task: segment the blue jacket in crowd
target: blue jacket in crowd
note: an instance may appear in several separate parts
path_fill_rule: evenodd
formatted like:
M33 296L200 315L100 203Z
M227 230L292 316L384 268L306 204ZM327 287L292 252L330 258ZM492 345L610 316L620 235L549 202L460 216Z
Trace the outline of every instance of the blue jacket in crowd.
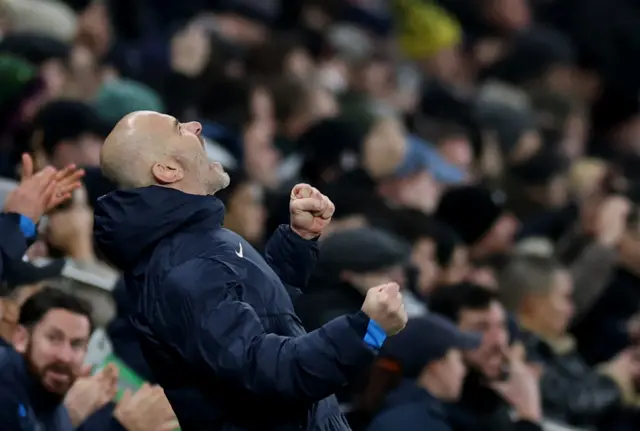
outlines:
M389 394L381 411L370 424L367 431L449 431L453 430L448 423L443 403L425 390L417 386L412 381L404 380L398 388Z
M385 341L381 328L363 313L337 318L316 331L306 334L294 311L289 293L305 286L315 263L318 251L317 242L302 240L286 226L281 226L267 244L265 259L237 234L222 228L225 207L216 197L190 195L168 188L152 186L139 189L113 192L101 198L96 205L94 234L97 245L111 262L125 270L126 287L135 305L131 321L140 339L143 353L157 381L164 388L184 431L203 430L245 431L331 430L340 431L349 429L333 394L369 365L375 350Z
M69 431L73 430L70 418L59 396L46 392L39 381L35 379L29 371L22 356L3 341L0 345L0 429L14 431Z
M11 261L21 259L27 248L27 239L35 235L36 231L36 227L34 223L24 216L11 213L0 213L0 280L4 280L4 272L6 268Z

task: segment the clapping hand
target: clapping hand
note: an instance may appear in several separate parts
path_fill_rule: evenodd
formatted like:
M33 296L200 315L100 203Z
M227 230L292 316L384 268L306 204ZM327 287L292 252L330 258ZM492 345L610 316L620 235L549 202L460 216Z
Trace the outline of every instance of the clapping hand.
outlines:
M118 403L114 411L114 416L127 431L171 431L175 429L179 426L174 413L161 387L144 384L134 395L128 389L125 393L123 397Z
M84 174L84 170L78 169L72 164L59 171L52 167L47 167L34 174L34 163L30 155L22 154L22 171L20 185L10 193L5 203L4 211L20 214L37 223L42 216L62 203L71 198L73 191L81 186L80 180Z
M73 426L77 427L85 421L86 419L113 399L117 391L117 386L119 375L119 371L113 364L109 364L103 369L95 375L86 377L80 377L76 380L67 393L64 400L64 404L71 419Z

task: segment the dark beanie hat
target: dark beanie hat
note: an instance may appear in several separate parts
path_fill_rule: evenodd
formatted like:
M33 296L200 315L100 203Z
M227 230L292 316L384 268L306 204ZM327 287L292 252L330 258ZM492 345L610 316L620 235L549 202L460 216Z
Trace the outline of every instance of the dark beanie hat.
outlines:
M472 245L482 238L492 227L503 212L505 199L501 192L494 192L483 187L475 186L465 186L449 190L444 194L436 212L436 218L452 227L462 238L466 244Z
M345 118L340 117L322 120L309 128L298 140L298 147L302 150L304 159L302 170L303 177L311 181L319 181L324 170L332 167L336 167L346 171L356 168L361 146L369 130L367 127ZM354 161L354 166L345 166L343 158L350 153Z
M557 176L566 173L569 167L569 163L566 158L551 151L546 151L532 158L512 167L510 170L513 176L523 184L530 186L539 186L547 184Z

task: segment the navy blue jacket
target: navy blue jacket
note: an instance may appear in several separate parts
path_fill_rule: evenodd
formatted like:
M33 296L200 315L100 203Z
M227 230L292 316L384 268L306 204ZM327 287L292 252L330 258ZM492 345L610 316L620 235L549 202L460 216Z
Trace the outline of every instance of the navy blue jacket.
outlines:
M400 386L387 397L383 408L370 424L366 431L452 431L447 421L444 407L441 402L425 390L417 386L412 381L403 381Z
M74 428L60 397L47 392L36 379L31 376L21 355L4 342L0 346L0 429L15 431L70 431Z
M0 280L3 280L3 272L9 262L22 258L27 248L27 241L25 237L27 233L35 234L35 226L28 218L12 213L0 213Z
M99 199L95 212L94 234L97 245L109 260L125 270L126 286L135 306L131 321L140 339L143 353L157 381L164 388L184 431L201 430L221 430L228 431L349 430L332 394L369 365L373 355L372 329L380 329L362 313L340 317L307 335L295 313L285 283L293 291L306 285L316 260L318 248L315 242L302 240L286 226L281 226L267 244L265 259L237 234L222 228L225 207L216 197L191 195L167 188L154 186L140 189L113 192Z

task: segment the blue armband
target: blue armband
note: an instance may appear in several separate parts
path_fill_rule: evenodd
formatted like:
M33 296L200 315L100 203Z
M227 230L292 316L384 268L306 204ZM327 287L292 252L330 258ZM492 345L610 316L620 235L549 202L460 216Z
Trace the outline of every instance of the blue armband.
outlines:
M23 215L20 215L20 229L25 237L25 238L29 239L35 237L36 233L36 226L31 219Z
M371 319L368 324L367 331L363 340L371 347L375 349L380 349L385 340L387 336L386 333L381 326Z

